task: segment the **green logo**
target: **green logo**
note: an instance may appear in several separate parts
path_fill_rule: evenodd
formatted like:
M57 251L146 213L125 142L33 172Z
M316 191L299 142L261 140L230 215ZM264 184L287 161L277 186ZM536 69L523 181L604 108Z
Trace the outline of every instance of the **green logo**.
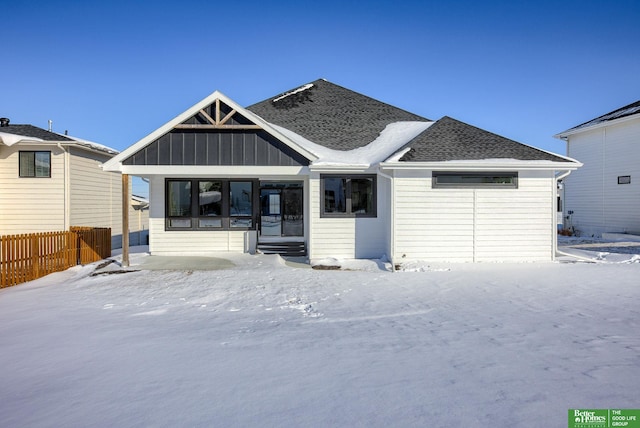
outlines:
M640 428L640 409L570 409L568 412L568 428L610 428L615 427L636 428Z

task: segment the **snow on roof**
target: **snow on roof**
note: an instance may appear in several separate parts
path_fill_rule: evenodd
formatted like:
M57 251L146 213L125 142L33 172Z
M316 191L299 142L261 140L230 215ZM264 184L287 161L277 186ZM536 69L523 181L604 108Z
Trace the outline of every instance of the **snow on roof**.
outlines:
M388 124L375 140L365 146L348 151L334 150L315 143L285 128L270 123L275 129L308 151L317 156L318 160L314 161L312 165L346 165L367 167L385 160L408 143L434 123L421 121L402 121Z
M0 132L0 142L7 146L11 146L17 143L22 141L33 142L43 142L44 140L34 137L26 136L15 134L10 133Z
M272 100L272 102L276 102L281 100L287 97L303 91L309 89L314 86L312 83L309 83L292 91L285 93L282 95Z
M94 150L105 152L110 154L117 155L119 151L108 146L97 143L91 141L68 135L64 135L64 136L73 140L77 145L88 148ZM62 135L61 133L57 135Z

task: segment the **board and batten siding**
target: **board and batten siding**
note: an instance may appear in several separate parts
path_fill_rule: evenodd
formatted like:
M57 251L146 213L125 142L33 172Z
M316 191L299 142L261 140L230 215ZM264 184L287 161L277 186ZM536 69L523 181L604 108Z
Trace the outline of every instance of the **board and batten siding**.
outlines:
M377 176L377 218L355 218L321 217L320 213L321 205L320 179L318 174L313 174L309 181L310 205L310 222L309 259L316 260L332 257L349 259L360 258L381 258L388 255L389 228L389 181L381 176Z
M552 261L555 235L555 179L551 171L542 172L520 171L517 189L432 188L430 171L420 173L397 171L395 181L395 199L394 262L417 260L457 262L506 261Z
M65 153L55 145L48 146L19 144L11 147L0 145L0 235L18 234L65 230ZM19 151L51 151L51 177L19 177Z
M583 236L598 236L607 232L619 232L640 233L640 217L638 213L640 208L640 118L576 134L570 135L567 147L568 155L582 162L584 166L565 179L565 194L564 213L566 217L569 211L573 211L565 226L573 227ZM618 176L631 176L631 184L618 184Z
M150 201L149 216L149 250L152 255L159 255L174 256L187 254L192 255L210 255L219 252L245 252L249 250L246 246L247 234L256 232L252 231L185 231L165 230L165 181L164 176L155 176L150 179L149 186Z
M70 224L74 226L105 227L111 228L112 238L112 248L120 248L122 244L122 181L121 174L103 171L99 166L108 160L111 156L90 152L69 146L70 159L69 163L70 185Z

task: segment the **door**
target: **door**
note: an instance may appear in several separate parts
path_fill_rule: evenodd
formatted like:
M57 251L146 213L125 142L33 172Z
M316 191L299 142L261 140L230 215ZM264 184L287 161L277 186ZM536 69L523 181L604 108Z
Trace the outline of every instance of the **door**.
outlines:
M281 199L282 189L274 188L264 188L260 190L261 212L261 236L282 236L282 203Z
M303 189L298 187L290 187L282 189L282 236L303 236L304 227L303 222Z

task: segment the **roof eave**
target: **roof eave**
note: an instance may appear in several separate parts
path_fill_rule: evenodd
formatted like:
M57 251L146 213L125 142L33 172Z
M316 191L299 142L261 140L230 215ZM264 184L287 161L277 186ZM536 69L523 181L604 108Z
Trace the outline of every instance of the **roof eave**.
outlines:
M566 140L567 137L580 133L591 131L597 129L622 123L629 121L640 119L640 113L620 118L604 121L591 125L574 127L554 135L553 136L554 138Z
M216 91L180 114L138 141L104 164L103 165L103 170L110 171L121 171L122 162L146 146L164 135L170 131L177 125L190 118L200 110L211 104L217 99L228 105L239 113L262 127L266 132L280 140L294 150L312 161L317 158L312 154L303 149L269 125L266 121L254 113L242 107L220 92Z
M379 165L383 169L416 170L461 171L501 171L524 170L576 170L584 164L574 160L568 160L564 162L505 160L501 162L492 161L488 162L480 160L476 161L454 161L420 162L384 162Z

